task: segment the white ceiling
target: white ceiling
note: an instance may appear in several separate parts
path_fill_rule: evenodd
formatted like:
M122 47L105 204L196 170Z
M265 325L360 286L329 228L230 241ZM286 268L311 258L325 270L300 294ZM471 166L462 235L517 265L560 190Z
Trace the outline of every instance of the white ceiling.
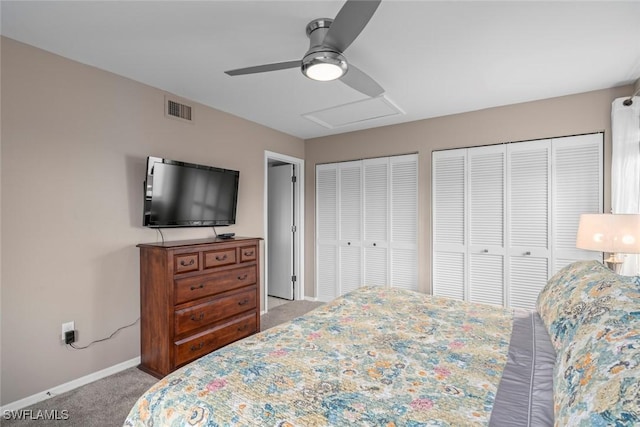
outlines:
M633 83L640 75L640 2L551 2L417 1L383 0L369 24L346 52L346 57L386 89L385 97L406 113L328 129L302 115L361 100L367 97L339 82L318 82L307 79L296 69L233 77L227 76L223 71L247 66L300 59L308 48L305 25L314 18L335 17L344 2L328 1L116 1L3 1L1 5L1 33L8 37L141 82L304 139L379 126L612 87Z

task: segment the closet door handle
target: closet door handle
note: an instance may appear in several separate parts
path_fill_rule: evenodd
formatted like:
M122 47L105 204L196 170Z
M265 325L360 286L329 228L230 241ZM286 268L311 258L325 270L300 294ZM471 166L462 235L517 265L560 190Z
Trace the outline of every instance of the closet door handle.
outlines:
M531 254L531 252L529 251L527 251L523 254L526 256L532 255Z
M487 253L490 251L488 249L484 249L480 252L483 253Z
M373 243L374 248L376 246L378 245L375 243Z

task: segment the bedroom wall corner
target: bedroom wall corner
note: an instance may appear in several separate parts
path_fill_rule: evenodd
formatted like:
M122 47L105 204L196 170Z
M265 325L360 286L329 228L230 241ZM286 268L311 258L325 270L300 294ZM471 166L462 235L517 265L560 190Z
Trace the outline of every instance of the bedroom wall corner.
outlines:
M83 350L72 350L61 343L61 323L75 320L79 347L108 336L118 328L134 321L140 315L138 243L159 241L156 231L142 227L142 198L146 156L151 155L240 170L237 225L224 229L237 235L263 237L264 150L305 158L303 140L194 102L194 124L165 117L163 108L167 92L53 54L7 38L2 38L1 64L2 90L1 202L2 294L0 311L1 333L0 406L4 406L140 356L139 325L122 330L112 339ZM214 237L211 228L165 230L165 240Z

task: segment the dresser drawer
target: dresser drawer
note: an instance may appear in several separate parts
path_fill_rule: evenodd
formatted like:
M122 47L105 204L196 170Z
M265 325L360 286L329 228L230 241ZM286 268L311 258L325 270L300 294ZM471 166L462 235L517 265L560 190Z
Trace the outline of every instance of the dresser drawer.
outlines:
M175 303L178 304L185 302L231 290L236 289L256 283L257 275L256 266L253 265L245 267L200 275L193 277L175 280Z
M253 286L248 290L212 300L206 302L195 306L175 311L175 334L178 335L241 313L256 308L256 288Z
M192 253L188 254L182 254L174 256L174 270L175 274L183 273L191 271L195 271L199 269L198 253Z
M254 261L256 260L257 248L254 244L250 246L244 246L240 248L240 263Z
M209 252L204 252L204 268L206 269L213 268L236 263L236 248L228 248L228 249L208 251Z
M194 360L214 350L257 332L256 313L254 312L232 322L185 339L175 343L175 357L176 367Z

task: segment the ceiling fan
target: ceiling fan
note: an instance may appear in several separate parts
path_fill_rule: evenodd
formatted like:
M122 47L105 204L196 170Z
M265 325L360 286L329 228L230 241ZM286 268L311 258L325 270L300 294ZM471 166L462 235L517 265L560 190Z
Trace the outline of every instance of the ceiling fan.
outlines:
M303 74L312 80L327 81L340 79L343 83L364 94L373 97L383 94L385 90L368 75L352 64L347 62L344 52L358 36L370 20L382 0L347 0L334 19L326 18L315 19L306 26L306 33L310 40L310 46L302 60L274 63L225 71L227 75L234 76L273 71L300 67Z

